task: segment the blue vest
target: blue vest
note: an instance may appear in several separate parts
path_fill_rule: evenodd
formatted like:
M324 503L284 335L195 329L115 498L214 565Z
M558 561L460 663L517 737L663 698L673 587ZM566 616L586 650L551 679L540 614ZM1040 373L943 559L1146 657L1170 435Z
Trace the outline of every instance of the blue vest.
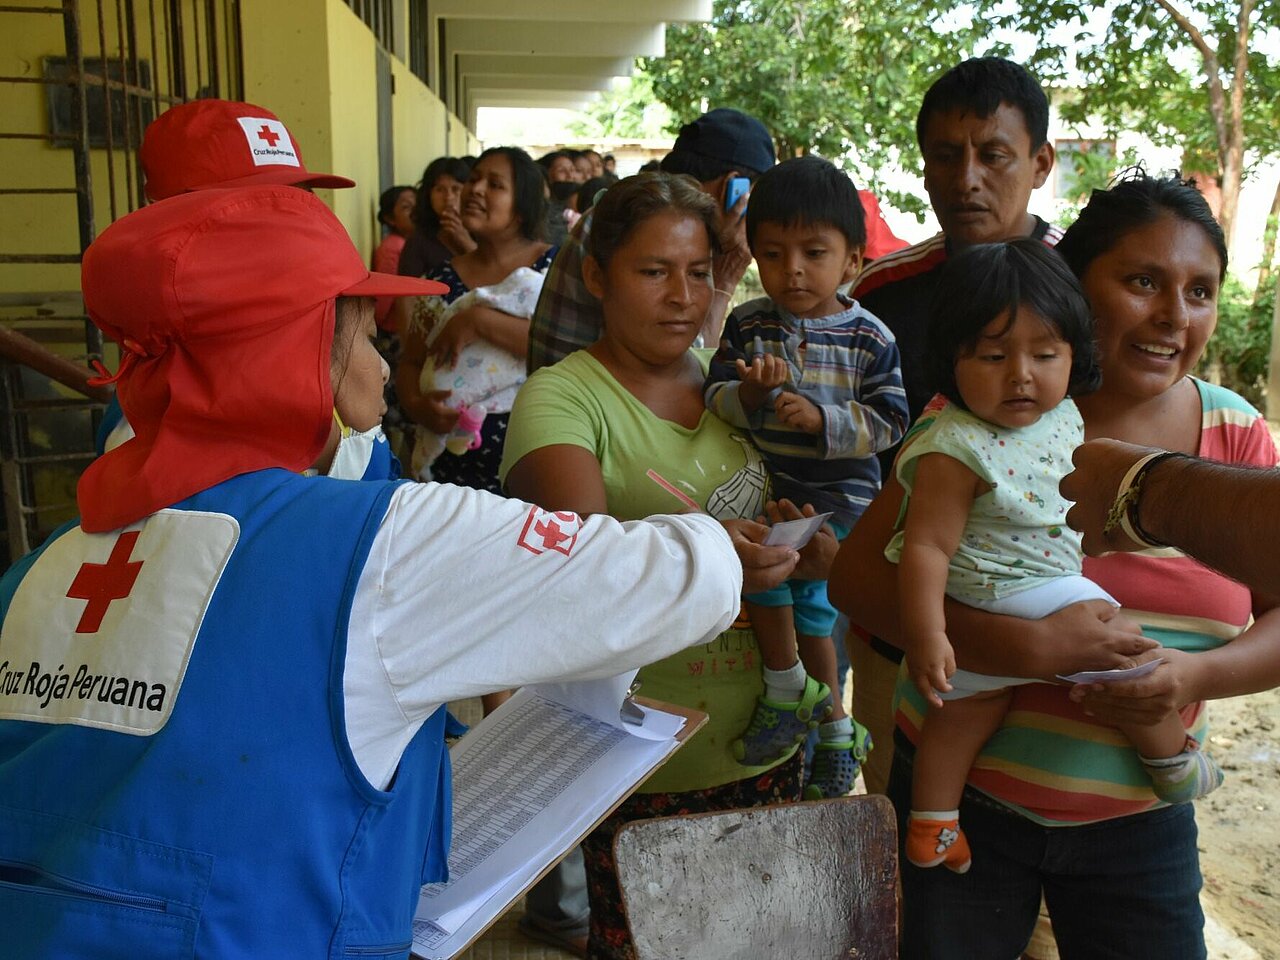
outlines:
M391 449L389 441L384 433L374 444L374 448L364 474L361 480L398 480L402 475L402 465Z
M389 791L376 790L359 772L344 732L343 681L346 629L355 586L396 484L334 481L269 469L228 480L144 521L143 529L165 516L179 528L199 511L236 519L240 528L196 632L168 721L156 732L141 736L77 723L0 719L0 956L13 959L167 960L174 958L406 958L420 883L445 879L451 803L443 708L431 716L408 745ZM42 561L56 569L48 544L18 564L0 581L0 614L20 623L13 594ZM110 685L43 686L52 705L97 699ZM139 612L126 598L111 601L131 617ZM166 572L160 583L172 587L178 574ZM143 550L124 557L147 564ZM57 669L72 673L71 656ZM92 632L74 643L95 643ZM116 544L119 533L99 535Z

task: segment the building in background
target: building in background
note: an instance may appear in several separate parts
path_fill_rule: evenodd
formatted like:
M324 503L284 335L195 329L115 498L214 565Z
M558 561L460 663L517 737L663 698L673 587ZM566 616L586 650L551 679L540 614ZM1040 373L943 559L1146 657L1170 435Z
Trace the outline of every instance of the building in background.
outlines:
M416 181L434 156L479 152L474 123L480 107L580 106L618 75L629 73L636 57L663 55L666 22L710 19L712 0L651 0L643 6L584 0L160 0L23 0L0 7L0 486L4 507L0 564L23 553L74 512L74 481L92 454L92 436L105 394L86 385L90 358L115 366L114 352L84 318L78 290L80 254L100 229L144 202L137 151L145 125L173 104L206 96L249 101L273 110L294 133L309 169L337 172L358 182L354 190L316 191L341 219L359 248L371 254L379 238L376 203L383 188Z

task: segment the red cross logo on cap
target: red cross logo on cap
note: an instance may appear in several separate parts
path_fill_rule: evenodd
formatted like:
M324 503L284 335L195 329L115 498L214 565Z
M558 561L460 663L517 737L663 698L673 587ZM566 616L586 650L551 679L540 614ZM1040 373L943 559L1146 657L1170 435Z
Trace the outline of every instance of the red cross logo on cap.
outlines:
M66 595L73 599L81 599L89 601L76 628L76 634L97 633L111 603L129 596L144 561L129 561L130 556L141 531L123 533L117 540L106 564L83 563Z
M270 146L274 148L277 142L280 138L279 134L272 130L264 123L261 129L257 131L257 135Z
M536 507L531 507L518 540L518 546L536 555L549 551L554 551L569 556L573 548L582 525L582 520L577 514L570 512L552 512L544 511Z

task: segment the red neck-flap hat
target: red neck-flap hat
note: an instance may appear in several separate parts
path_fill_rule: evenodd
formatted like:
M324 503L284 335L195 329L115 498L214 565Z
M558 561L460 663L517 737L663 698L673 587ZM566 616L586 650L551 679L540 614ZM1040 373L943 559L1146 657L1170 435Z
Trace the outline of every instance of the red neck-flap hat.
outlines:
M447 292L444 284L369 272L340 222L318 198L304 191L278 186L188 193L143 208L110 225L85 253L81 285L89 315L104 333L122 346L116 391L135 437L96 460L81 477L77 494L85 531L115 530L233 476L273 466L300 472L313 464L329 436L333 405L329 363L337 296L429 295Z
M334 175L313 173L306 169L296 140L274 113L254 104L213 99L203 99L173 106L146 127L140 149L147 198L154 201L201 189L274 184L319 188L353 188L355 181Z

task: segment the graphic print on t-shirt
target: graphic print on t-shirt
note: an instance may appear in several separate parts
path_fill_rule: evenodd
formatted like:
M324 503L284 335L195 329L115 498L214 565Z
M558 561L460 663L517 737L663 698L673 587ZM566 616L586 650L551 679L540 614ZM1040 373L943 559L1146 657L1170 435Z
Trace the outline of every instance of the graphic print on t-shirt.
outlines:
M712 491L706 501L707 512L718 519L753 518L763 512L763 506L768 497L770 486L770 478L762 456L749 439L735 433L730 437L742 447L745 459L745 465Z

